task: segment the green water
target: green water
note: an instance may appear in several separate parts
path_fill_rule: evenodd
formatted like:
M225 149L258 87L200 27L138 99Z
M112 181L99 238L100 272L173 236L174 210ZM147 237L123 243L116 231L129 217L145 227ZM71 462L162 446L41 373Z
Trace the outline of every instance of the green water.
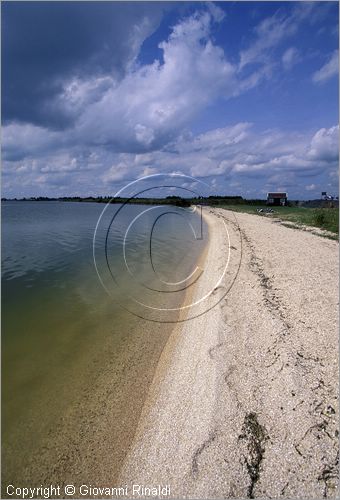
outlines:
M104 207L99 204L47 202L3 202L2 207L2 465L3 487L10 482L32 486L52 480L67 481L67 470L76 463L85 476L96 469L98 460L107 460L103 441L109 432L113 460L120 461L126 451L124 445L131 437L128 421L136 422L157 360L171 330L171 324L152 323L127 312L128 308L148 318L151 311L134 302L134 298L155 306L180 304L184 291L173 294L154 293L142 287L140 281L153 285L156 279L150 270L148 233L154 214L151 210L138 220L126 237L126 258L133 276L126 277L126 269L122 263L122 245L127 224L147 207L128 206L113 224L107 238L107 253L105 258L106 225L98 228L95 250L97 269L110 295L99 280L93 260L93 235L99 217ZM197 257L203 249L204 241L196 241L183 218L169 214L155 228L152 250L154 267L164 281L178 281L194 269ZM84 443L86 435L92 436L91 457ZM118 283L117 287L108 269L106 257ZM199 217L193 213L190 220L199 227ZM139 395L129 398L129 392ZM153 315L157 319L157 308Z

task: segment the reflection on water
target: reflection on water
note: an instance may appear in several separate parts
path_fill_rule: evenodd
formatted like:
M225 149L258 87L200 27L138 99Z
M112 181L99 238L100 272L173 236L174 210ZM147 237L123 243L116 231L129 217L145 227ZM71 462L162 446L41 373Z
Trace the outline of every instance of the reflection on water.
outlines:
M39 456L58 426L59 432L65 432L61 421L67 421L67 415L101 371L105 370L113 360L123 359L128 341L139 338L145 324L129 314L110 298L100 283L93 264L92 245L94 229L104 205L92 203L33 202L3 202L2 207L2 428L3 458L2 465L4 480L24 480L25 473L30 474L29 464L33 456ZM151 211L140 217L130 230L126 240L126 259L134 278L130 281L124 278L122 243L128 223L147 207L128 206L109 232L107 253L110 266L116 271L124 292L136 293L134 282L137 278L151 283L154 278L150 278L150 248L148 232L153 216ZM193 236L185 221L175 214L161 218L155 227L152 251L154 267L163 281L173 281L183 278L193 269L195 259L202 249L202 244L198 243L193 250ZM100 252L98 265L106 271L105 252ZM97 244L103 248L106 234L98 234ZM115 387L115 373L110 367L113 387ZM163 326L158 331L161 336L168 330ZM45 464L46 470L53 470L53 464Z

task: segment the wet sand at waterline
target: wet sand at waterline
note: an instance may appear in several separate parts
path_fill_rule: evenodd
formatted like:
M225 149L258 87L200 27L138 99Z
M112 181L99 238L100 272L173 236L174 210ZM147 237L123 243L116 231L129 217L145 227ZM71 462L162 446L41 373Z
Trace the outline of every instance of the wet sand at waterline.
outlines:
M194 319L177 325L164 348L130 449L118 480L118 484L170 485L172 498L317 498L337 496L338 452L338 243L309 233L285 227L274 221L249 214L236 214L220 209L206 209L210 238L204 268L213 262L214 270L203 275L195 290L198 295L201 288L215 287L207 301L213 304L217 298L221 299L215 307ZM228 269L220 283L216 287L229 249L231 253ZM221 229L221 221L227 224L230 240Z

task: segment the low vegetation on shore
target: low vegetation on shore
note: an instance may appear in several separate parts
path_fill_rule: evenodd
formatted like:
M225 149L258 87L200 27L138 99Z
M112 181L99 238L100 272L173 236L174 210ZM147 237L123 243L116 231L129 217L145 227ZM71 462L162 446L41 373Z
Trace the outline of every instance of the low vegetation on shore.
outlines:
M285 207L273 207L273 213L266 213L265 216L273 218L280 218L281 220L293 223L297 226L301 226L304 225L318 228L337 234L339 233L339 213L338 208L334 207L335 208L311 208L291 206ZM219 205L219 207L238 212L243 212L252 214L263 215L263 211L262 213L258 211L261 208L266 209L264 202L262 207L251 205Z

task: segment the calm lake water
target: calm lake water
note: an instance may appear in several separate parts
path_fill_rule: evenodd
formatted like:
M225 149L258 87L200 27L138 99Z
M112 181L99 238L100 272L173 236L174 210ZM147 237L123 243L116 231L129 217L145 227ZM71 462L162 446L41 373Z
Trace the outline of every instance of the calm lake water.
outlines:
M86 203L39 202L3 202L2 207L2 465L4 481L28 481L33 457L39 457L54 432L63 433L63 422L74 405L79 403L82 392L113 357L122 358L127 341L138 329L145 328L150 322L141 321L124 309L121 305L146 317L157 318L157 308L177 304L183 299L183 292L164 294L153 290L168 290L168 282L178 282L194 270L196 260L203 248L204 241L193 242L193 233L183 216L183 209L171 207L172 214L160 217L153 230L152 246L149 237L154 220L162 213L145 206L131 205L121 210L107 234L108 224L120 206L112 204L99 225L94 248L98 272L110 295L106 291L99 280L93 260L93 238L98 219L104 208L102 204ZM200 225L198 214L192 214L189 219L198 233ZM46 470L53 469L53 457L50 464L43 463ZM181 284L170 286L171 290L181 290ZM126 230L136 217L136 221L126 235ZM112 354L105 353L109 341ZM159 326L158 332L165 331L165 327ZM125 259L122 249L125 238ZM169 207L163 207L163 213L169 211ZM150 266L150 252L153 260Z

